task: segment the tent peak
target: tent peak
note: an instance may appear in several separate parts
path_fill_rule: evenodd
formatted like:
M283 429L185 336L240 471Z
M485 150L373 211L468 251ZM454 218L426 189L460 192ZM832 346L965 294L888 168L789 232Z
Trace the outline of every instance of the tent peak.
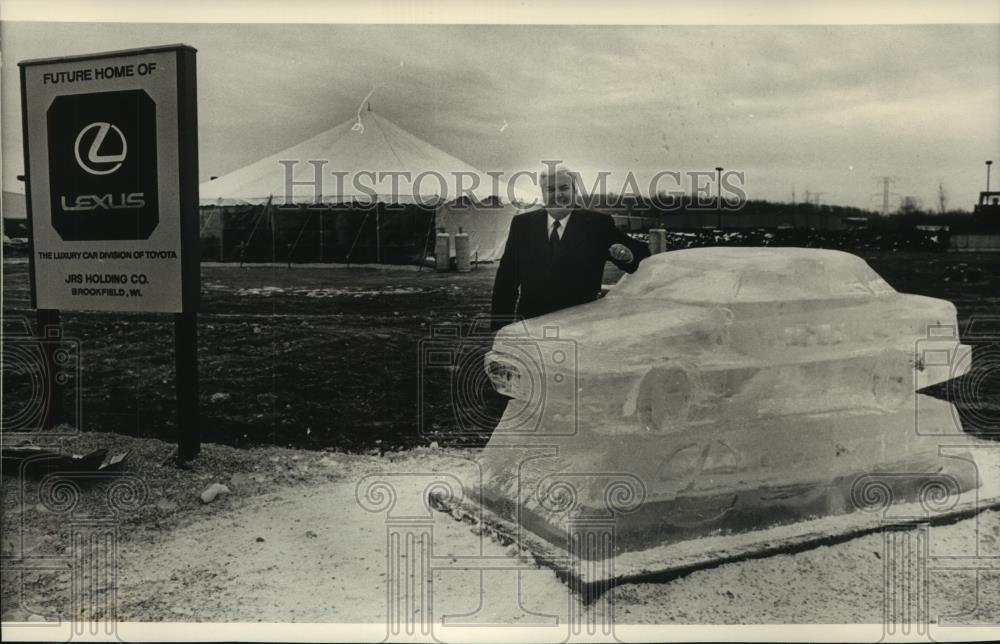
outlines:
M377 194L379 200L398 203L421 202L434 195L449 201L471 191L480 202L498 190L495 178L404 129L375 109L366 112L367 100L357 114L333 127L285 149L200 185L200 199L203 204L214 205L219 201L251 203L266 200L268 195L281 195L281 200L305 203L334 201L338 202L371 201ZM516 191L516 200L530 203L531 197ZM501 193L497 197L511 199L506 187L500 185Z

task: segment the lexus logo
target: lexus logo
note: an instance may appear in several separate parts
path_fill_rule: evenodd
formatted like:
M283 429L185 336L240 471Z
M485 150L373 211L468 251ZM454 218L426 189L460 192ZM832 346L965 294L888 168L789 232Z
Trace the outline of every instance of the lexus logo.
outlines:
M49 199L52 225L63 241L147 240L159 224L159 205L157 159L157 105L143 89L65 94L54 97L46 113L47 147L49 171Z
M106 175L117 171L121 166L127 155L127 142L121 130L115 125L105 122L95 122L88 125L81 130L76 138L74 148L75 157L79 166L88 173L95 175ZM120 146L114 146L115 151L120 147L120 152L102 155L101 151L111 130L120 142ZM81 147L85 140L87 133L96 128L97 130L91 141L85 157L81 153Z

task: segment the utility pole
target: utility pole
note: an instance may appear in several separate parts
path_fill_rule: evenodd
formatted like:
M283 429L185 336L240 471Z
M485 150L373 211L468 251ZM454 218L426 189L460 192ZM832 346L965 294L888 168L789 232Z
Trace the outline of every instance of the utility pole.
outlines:
M947 195L943 187L943 184L939 182L938 194L939 208L939 214L944 214L946 210Z
M986 187L986 192L990 192L990 172L991 166L993 162L992 160L988 160L984 163L986 163L987 174Z
M820 197L828 193L826 192L817 192L813 194L814 200L814 204L817 209L820 207Z
M881 194L882 198L882 216L888 216L889 212L889 199L891 194L896 194L890 192L889 188L896 183L897 178L892 176L881 176L876 177L876 181L881 184L882 188Z

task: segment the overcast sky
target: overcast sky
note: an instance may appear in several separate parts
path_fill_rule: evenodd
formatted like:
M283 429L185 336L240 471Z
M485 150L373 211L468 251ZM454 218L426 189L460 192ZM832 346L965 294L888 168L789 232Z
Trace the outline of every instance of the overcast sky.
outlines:
M14 177L23 172L17 60L182 42L198 48L199 136L201 178L227 173L352 118L363 97L376 86L371 107L397 124L486 172L538 168L541 159L559 158L585 172L603 170L647 176L660 170L711 170L716 166L745 171L748 197L788 201L794 188L801 200L806 190L823 193L822 202L875 208L881 205L875 175L898 176L894 191L936 206L939 182L945 186L950 207L970 208L985 183L984 160L1000 157L1000 26L722 27L600 27L97 24L5 22L0 27L3 62L2 95L3 189L24 190Z

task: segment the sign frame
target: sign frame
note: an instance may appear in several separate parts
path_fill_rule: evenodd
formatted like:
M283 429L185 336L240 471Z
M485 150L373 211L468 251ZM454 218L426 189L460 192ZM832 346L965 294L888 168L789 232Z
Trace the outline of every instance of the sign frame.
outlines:
M196 49L184 43L89 54L19 61L22 120L22 140L29 240L30 307L37 310L37 337L44 338L60 331L59 308L38 308L34 217L31 173L27 81L26 74L29 67L140 56L174 52L176 101L177 221L180 274L180 310L171 310L174 321L178 433L176 461L180 466L195 458L201 449L197 348L197 312L200 302L200 254L197 109ZM60 384L54 377L54 351L47 351L44 357L48 375L44 429L48 429L63 421ZM98 308L107 313L163 313L161 309L151 310L140 308L132 310ZM157 198L161 192L161 175L156 171ZM158 221L163 221L162 210L157 210ZM50 199L48 211L52 216L51 195L46 195ZM76 149L77 163L84 166ZM48 122L50 105L46 109L46 126ZM51 175L51 162L44 172ZM85 307L75 308L71 310L95 310ZM158 200L157 209L163 204ZM157 150L161 141L157 139Z

